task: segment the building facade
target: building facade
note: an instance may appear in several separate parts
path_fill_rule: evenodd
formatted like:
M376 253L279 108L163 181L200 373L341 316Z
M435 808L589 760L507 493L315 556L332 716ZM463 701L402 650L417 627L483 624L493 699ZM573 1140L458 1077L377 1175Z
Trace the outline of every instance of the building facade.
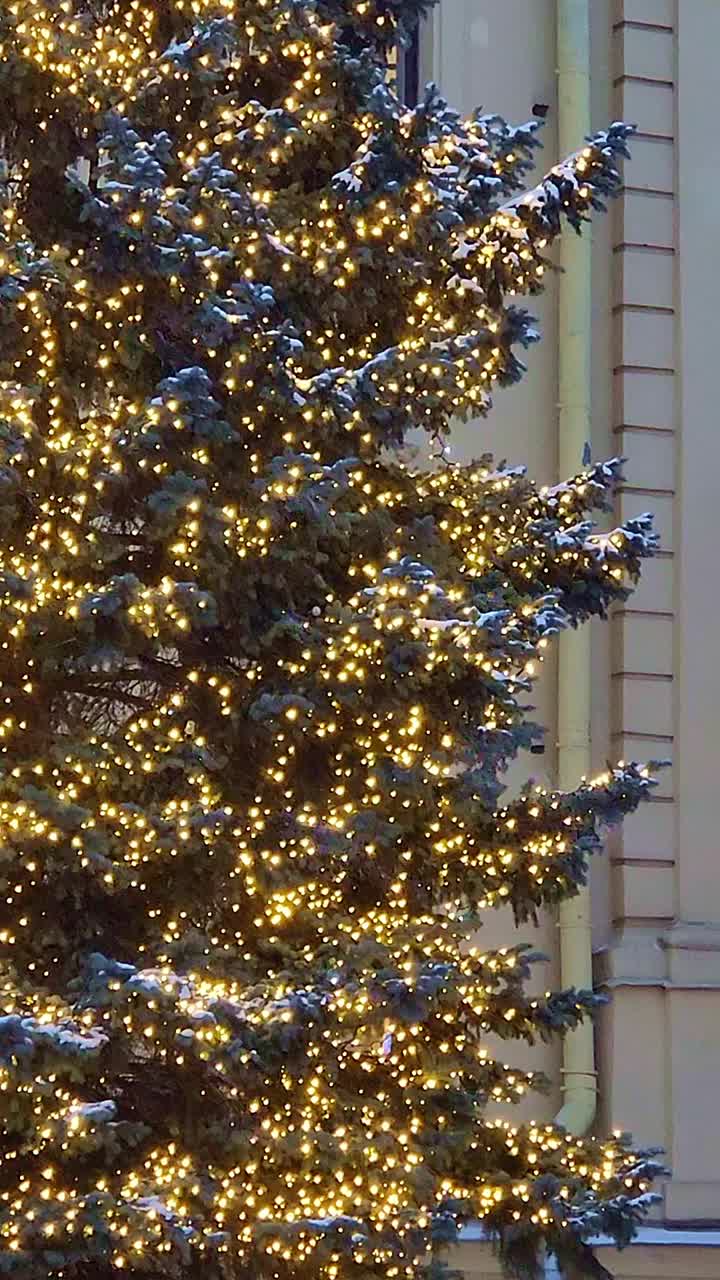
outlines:
M628 604L592 631L592 761L600 771L608 759L670 759L655 798L608 841L607 856L593 868L591 895L595 985L613 997L597 1023L598 1130L629 1129L638 1144L662 1146L673 1172L656 1219L624 1255L601 1251L602 1260L617 1277L697 1280L720 1276L720 827L716 815L716 775L720 757L720 571L718 564L720 513L714 491L720 471L720 431L715 422L717 259L715 241L720 225L720 158L715 113L720 0L583 0L589 9L593 128L620 117L638 125L621 197L593 226L591 440L594 458L621 454L629 460L618 504L620 517L653 510L662 545ZM417 53L419 84L434 79L453 106L468 112L477 105L519 123L540 103L549 107L540 166L556 161L558 0L442 0L420 33ZM452 444L455 458L469 458L489 449L513 462L523 462L541 484L558 480L558 279L535 304L545 341L529 353L529 372L520 386L499 394L490 420L457 425ZM557 772L557 672L549 668L534 700L549 734L545 756L524 770L554 782ZM499 1274L480 1239L468 1230L461 1265L476 1280ZM542 987L558 983L558 921L547 918L533 940L551 957ZM523 1055L560 1082L562 1063L558 1046ZM528 1103L526 1118L549 1120L560 1107L560 1094ZM494 916L487 924L487 943L506 938L512 922Z

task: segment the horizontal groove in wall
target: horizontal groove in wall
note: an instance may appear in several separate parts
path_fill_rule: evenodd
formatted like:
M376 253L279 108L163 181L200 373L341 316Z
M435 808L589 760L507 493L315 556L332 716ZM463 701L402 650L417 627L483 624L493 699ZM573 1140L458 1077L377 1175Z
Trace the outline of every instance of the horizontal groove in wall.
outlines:
M619 914L612 917L612 924L617 926L621 924L642 927L663 927L673 922L675 916L640 916ZM636 985L633 981L611 980L600 983L600 986ZM666 985L660 980L640 981L637 985L657 987Z
M653 555L652 559L675 559L675 552L666 547L659 547ZM628 609L627 613L646 613L646 609ZM670 612L666 617L671 617Z
M675 436L676 432L674 428L659 427L648 425L622 423L617 425L612 428L614 434L625 433L632 433L669 436Z
M674 735L667 735L651 734L629 727L623 726L623 729L615 730L610 735L611 739L632 738L649 743L654 742L660 744L672 744L675 740Z
M658 246L628 241L622 241L613 246L613 252L615 255L636 254L646 255L648 257L657 256L670 257L675 255L675 249L671 246Z
M675 89L674 81L660 78L632 74L630 73L624 73L615 77L613 81L613 87L619 87L625 84L636 84Z
M598 988L615 989L629 988L667 991L671 993L691 991L701 991L720 992L720 983L714 982L703 983L675 982L668 979L619 977L603 980L598 984ZM694 1231L701 1232L706 1226L714 1228L716 1224L715 1219L701 1220L674 1219L664 1216L662 1220L668 1232L692 1227ZM653 922L653 920L625 918L623 924L641 927ZM688 1242L682 1239L675 1242L670 1239L661 1243L673 1245L677 1243L678 1247L684 1247ZM700 1247L706 1247L701 1238L698 1242Z
M648 855L644 857L636 856L628 857L610 856L609 861L612 866L625 866L635 868L649 868L672 869L676 864L675 858L655 858Z
M622 484L617 488L616 492L621 493L654 496L674 497L676 492L674 488L652 488L644 486L638 486Z
M676 372L675 368L664 366L634 365L630 364L620 364L613 367L613 372L616 374L637 372L666 375L674 375Z
M644 682L649 682L667 684L672 684L674 679L673 673L642 672L619 669L611 672L611 681Z
M674 27L665 23L656 23L637 20L625 19L621 19L613 23L613 32L618 32L624 29L632 29L637 30L663 32L671 35L674 31Z
M654 304L649 304L624 301L613 305L612 310L613 315L618 316L625 314L649 315L664 315L673 316L676 308Z
M674 145L675 139L674 135L665 133L637 129L633 136L633 140L658 142L662 142ZM632 147L632 139L630 144Z
M654 731L651 733L646 730L639 730L639 728L628 728L623 723L623 728L619 728L611 733L610 737L642 737L643 741L650 742L675 742L675 737L674 733L657 733Z
M651 618L659 620L674 620L675 615L673 611L645 610L635 608L619 607L613 611L612 620L630 619L634 618L647 619Z
M627 194L631 194L645 196L665 201L672 201L676 198L672 191L663 191L659 192L649 191L645 188L636 188L626 182L617 191L618 198L621 198Z
M675 194L674 191L666 187L662 188L643 186L634 186L627 184L623 187L623 193L630 195L636 195L657 197L674 199Z
M674 255L676 251L674 245L657 245L644 242L620 241L613 246L613 253L617 254L629 251L642 251L651 254L667 254Z
M635 373L648 374L674 378L677 371L673 368L666 367L629 365L619 365L614 367L614 372L633 374ZM672 428L673 432L676 429ZM670 428L665 429L670 430Z
M617 253L625 248L645 248L653 253L674 253L675 251L671 244L652 244L648 241L628 242L630 241L620 241L612 248L612 252Z

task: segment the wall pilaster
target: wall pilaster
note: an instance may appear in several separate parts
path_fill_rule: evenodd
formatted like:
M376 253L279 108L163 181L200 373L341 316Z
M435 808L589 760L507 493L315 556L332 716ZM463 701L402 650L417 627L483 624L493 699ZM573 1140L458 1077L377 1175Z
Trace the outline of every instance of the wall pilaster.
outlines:
M715 1221L720 1215L720 1178L714 1153L720 1148L720 1112L716 1098L720 1061L720 830L715 811L720 700L716 663L720 649L715 482L720 464L720 435L714 421L716 344L707 298L716 294L719 273L709 251L720 222L720 178L708 159L716 150L712 114L716 88L715 50L720 46L720 7L712 0L617 0L614 25L616 113L637 121L639 129L615 226L614 337L615 428L619 451L629 457L628 482L619 498L622 516L649 508L656 513L662 548L638 592L613 618L613 739L618 757L672 757L655 800L628 822L612 847L612 940L597 961L598 976L614 996L598 1027L605 1124L632 1129L639 1141L663 1143L673 1175L665 1190L664 1216L671 1222Z

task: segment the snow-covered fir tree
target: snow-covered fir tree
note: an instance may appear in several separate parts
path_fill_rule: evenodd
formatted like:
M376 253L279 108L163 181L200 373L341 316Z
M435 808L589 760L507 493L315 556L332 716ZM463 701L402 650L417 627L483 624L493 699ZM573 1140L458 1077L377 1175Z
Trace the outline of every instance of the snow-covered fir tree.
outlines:
M531 958L522 945L483 949L482 917L508 903L520 924L582 885L603 825L634 809L653 783L646 769L622 765L568 793L502 793L504 768L536 736L523 703L551 636L621 601L655 540L645 517L600 536L588 513L611 506L619 463L591 466L549 491L481 456L473 466L449 465L441 452L452 418L483 416L492 391L522 374L517 350L536 336L515 299L540 290L547 248L567 223L576 228L616 185L628 130L615 124L525 191L537 132L478 114L462 121L430 87L414 110L400 104L386 78L389 51L428 6L425 0L7 0L0 9L0 699L0 1276L78 1280L400 1280L440 1276L461 1224L479 1219L516 1272L534 1276L546 1246L565 1264L599 1275L586 1242L599 1230L626 1242L647 1205L655 1164L622 1139L602 1141L499 1120L496 1110L541 1082L495 1059L493 1043L558 1035L592 1011L592 993L527 994ZM398 449L417 425L438 445L438 465L415 472Z

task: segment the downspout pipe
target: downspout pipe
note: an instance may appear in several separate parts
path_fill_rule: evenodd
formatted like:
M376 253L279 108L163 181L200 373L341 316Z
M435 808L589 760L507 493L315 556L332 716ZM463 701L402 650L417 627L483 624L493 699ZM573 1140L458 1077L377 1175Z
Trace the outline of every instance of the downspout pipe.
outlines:
M579 472L585 444L591 440L591 237L587 228L580 237L569 231L561 238L559 300L559 470L561 480ZM558 669L558 782L561 789L572 789L591 771L591 636L588 624L560 635ZM557 0L558 123L560 156L576 151L591 130L590 87L590 0ZM563 1044L563 1104L555 1122L577 1137L590 1130L598 1107L593 1024L588 1020L566 1034ZM559 912L560 961L563 988L593 989L590 887L584 887L577 896L561 904Z

